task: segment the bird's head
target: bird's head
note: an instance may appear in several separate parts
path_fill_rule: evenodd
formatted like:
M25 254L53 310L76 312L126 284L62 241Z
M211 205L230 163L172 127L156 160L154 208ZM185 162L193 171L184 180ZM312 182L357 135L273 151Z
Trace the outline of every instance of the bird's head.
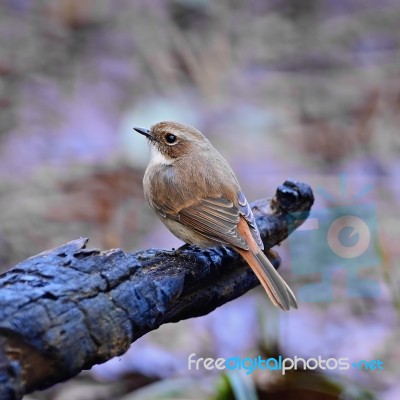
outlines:
M196 151L201 151L209 143L202 133L190 126L172 121L165 121L154 124L150 129L136 127L133 129L145 136L148 140L152 151L152 157L159 157L160 160L164 159L164 163L171 163L175 160Z

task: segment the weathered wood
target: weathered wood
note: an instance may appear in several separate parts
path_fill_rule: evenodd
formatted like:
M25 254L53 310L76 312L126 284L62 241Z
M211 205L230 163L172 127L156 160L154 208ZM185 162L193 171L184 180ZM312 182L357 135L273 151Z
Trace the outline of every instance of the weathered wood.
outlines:
M85 249L88 239L79 239L25 260L0 277L0 400L20 399L24 394L36 389L45 388L76 375L81 371L125 352L133 341L164 323L177 321L206 314L223 304L243 294L258 284L254 274L237 253L226 246L201 250L192 245L177 255L167 251L153 249L127 253L119 249L104 251ZM259 200L252 205L263 240L267 249L279 243L306 218L313 202L313 195L310 186L292 181L287 181L278 188L275 196L271 201ZM294 212L305 212L301 217L295 217Z

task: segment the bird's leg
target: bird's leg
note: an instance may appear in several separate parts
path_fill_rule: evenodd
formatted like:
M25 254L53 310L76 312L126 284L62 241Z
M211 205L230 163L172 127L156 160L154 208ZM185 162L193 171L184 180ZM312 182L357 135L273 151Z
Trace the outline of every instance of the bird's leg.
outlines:
M177 249L173 249L172 252L176 255L181 255L181 254L183 251L188 249L191 245L187 243L184 244L178 248Z
M186 243L176 249L173 248L172 250L161 250L157 251L155 255L157 256L161 256L165 255L175 257L177 256L184 257L186 256L182 253L190 247L190 244Z

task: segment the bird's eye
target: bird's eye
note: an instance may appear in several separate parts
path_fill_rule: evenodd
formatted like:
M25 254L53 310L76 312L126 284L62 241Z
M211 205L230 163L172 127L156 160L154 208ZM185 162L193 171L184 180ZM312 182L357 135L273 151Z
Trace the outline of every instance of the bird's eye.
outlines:
M165 137L166 142L170 144L174 143L176 141L177 137L175 135L171 134L167 134Z

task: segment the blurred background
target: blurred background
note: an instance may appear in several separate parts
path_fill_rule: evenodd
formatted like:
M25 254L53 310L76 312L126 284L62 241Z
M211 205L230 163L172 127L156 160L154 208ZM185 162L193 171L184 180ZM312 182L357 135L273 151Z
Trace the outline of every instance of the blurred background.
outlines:
M149 126L161 120L175 120L193 125L205 133L233 166L249 201L274 195L277 186L289 177L311 184L317 197L311 221L320 221L297 232L278 249L284 261L280 271L300 299L300 311L282 314L274 309L259 287L202 318L165 325L135 342L128 353L49 390L26 396L29 400L160 399L399 399L399 328L400 184L400 3L395 0L248 0L118 0L1 0L0 5L0 262L2 271L29 256L82 236L90 238L89 246L104 249L122 247L126 252L149 247L174 247L180 244L162 225L144 202L141 181L149 156L144 138L133 131L133 126ZM187 357L193 352L199 357L259 356L346 357L352 361L380 359L385 370L299 371L282 376L280 371L256 371L251 375L187 369ZM366 211L360 217L369 229L369 249L350 261L340 252L328 255L329 224L352 211ZM344 247L356 245L365 231L352 232L350 222L342 226Z

